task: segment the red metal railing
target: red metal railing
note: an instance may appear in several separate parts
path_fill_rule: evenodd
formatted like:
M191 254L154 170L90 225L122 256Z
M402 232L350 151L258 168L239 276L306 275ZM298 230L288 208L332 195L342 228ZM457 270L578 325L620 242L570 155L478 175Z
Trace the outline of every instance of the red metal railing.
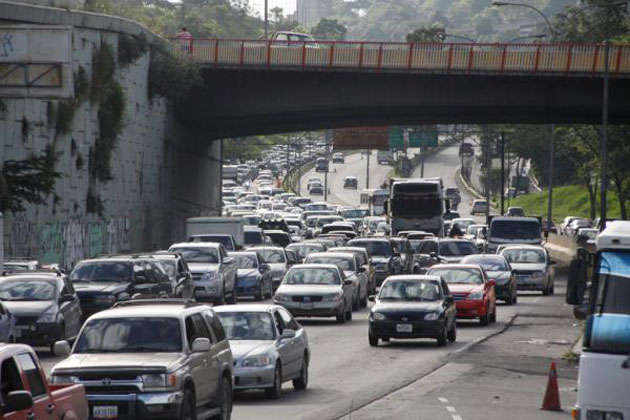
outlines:
M227 39L195 39L187 45L175 40L173 51L189 55L200 62L219 67L277 67L301 69L347 69L417 71L521 73L602 73L604 69L604 52L599 44L474 44L452 43L408 43L335 41L275 42L264 40ZM630 75L630 45L611 45L609 60L611 75Z

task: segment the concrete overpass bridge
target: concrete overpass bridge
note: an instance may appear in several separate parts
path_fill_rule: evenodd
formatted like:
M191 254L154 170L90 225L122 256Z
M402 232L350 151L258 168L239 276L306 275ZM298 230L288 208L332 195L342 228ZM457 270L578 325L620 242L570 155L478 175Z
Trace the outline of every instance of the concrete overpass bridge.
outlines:
M477 44L443 43L303 42L275 42L256 40L194 39L190 44L173 46L178 53L189 54L202 65L205 84L180 108L179 117L214 138L314 129L370 125L445 123L596 123L601 120L602 92L604 69L604 47L598 44ZM630 115L630 45L615 45L610 47L610 123L628 123Z

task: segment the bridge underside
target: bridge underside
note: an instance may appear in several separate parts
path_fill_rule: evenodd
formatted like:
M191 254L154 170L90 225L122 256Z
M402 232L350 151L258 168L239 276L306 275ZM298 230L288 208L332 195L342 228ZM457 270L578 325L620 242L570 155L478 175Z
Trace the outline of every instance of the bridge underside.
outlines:
M556 77L551 76L432 74L423 74L271 70L203 69L204 87L195 92L178 110L180 118L211 138L220 138L294 131L370 125L475 123L556 124L581 123L600 124L602 115L602 79L578 76ZM610 122L614 124L630 123L630 78L612 78L610 86Z

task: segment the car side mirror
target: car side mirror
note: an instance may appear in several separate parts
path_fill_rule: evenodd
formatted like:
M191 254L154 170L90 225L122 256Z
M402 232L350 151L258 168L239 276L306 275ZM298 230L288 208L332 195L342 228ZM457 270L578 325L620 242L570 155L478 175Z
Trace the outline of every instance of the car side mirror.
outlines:
M193 353L197 353L206 352L210 350L210 340L207 338L202 337L198 337L193 341L192 345L192 349L191 349Z
M368 295L368 300L371 302L375 302L376 300L376 296L374 295L370 295L369 297Z
M234 259L231 257L226 257L222 259L222 263L228 265L230 265L234 263Z
M392 256L395 257L399 257L402 255L398 252L393 252Z
M19 411L27 409L33 407L33 403L32 394L28 391L13 391L8 393L6 397L2 411L6 413Z
M496 285L496 281L494 280L489 280L488 282L488 286L491 287L495 287Z
M553 259L549 259L549 265L554 265L558 263Z
M430 252L429 255L432 258L438 258L438 256L436 252Z
M63 341L58 341L54 343L53 348L53 354L58 357L66 357L70 354L71 350L70 345L68 341L62 340Z
M59 297L59 303L72 302L74 299L74 295L70 294L65 294Z
M236 245L236 250L239 251L243 250L243 246L241 245Z
M354 283L350 280L346 280L342 283L346 286L352 285Z
M260 272L263 272L269 270L270 268L269 264L263 263L264 264L260 264L259 269Z
M630 369L630 354L629 354L627 359L623 362L621 367L625 369Z
M445 301L445 302L449 304L454 303L454 299L453 296L449 295L447 297L446 295L444 299Z
M134 282L140 284L145 283L147 282L147 278L144 276L139 275L134 277Z
M296 335L296 334L295 330L291 329L284 329L279 338L282 340L294 338Z
M364 273L368 270L364 267L359 267L357 271L359 272L357 273Z

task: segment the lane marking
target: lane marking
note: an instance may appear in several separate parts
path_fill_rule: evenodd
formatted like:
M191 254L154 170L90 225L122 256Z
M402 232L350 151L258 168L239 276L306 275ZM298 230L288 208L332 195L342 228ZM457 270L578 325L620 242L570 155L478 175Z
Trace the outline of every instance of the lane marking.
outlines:
M447 404L449 402L448 399L441 397L439 398L438 398L440 402L445 403L443 404Z
M451 406L446 406L447 411L451 413L455 413L456 411L455 407Z

